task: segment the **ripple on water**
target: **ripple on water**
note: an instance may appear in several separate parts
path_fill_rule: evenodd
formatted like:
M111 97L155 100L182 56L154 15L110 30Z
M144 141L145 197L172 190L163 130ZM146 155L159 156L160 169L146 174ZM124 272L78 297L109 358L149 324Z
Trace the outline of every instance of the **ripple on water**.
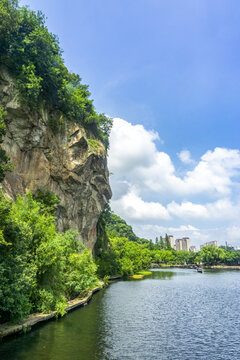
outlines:
M239 303L240 289L239 285L240 273L236 271L209 271L199 274L191 270L181 269L154 270L152 276L142 281L122 281L115 283L105 290L95 295L91 302L88 306L75 311L58 321L53 321L41 326L25 336L8 341L0 346L0 359L17 360L120 360L211 360L240 360L240 328Z

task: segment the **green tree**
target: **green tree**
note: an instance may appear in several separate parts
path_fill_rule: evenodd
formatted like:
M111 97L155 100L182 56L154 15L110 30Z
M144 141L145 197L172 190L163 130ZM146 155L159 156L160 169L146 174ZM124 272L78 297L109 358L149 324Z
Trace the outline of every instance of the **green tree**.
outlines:
M162 236L160 236L160 240L159 247L161 250L164 249L164 242Z
M55 226L55 217L48 211L43 211L43 204L39 204L30 193L23 197L19 196L15 203L7 200L1 194L0 201L0 221L1 225L0 236L0 321L16 320L34 311L48 312L54 310L63 315L67 300L74 298L90 288L96 286L97 280L96 272L97 268L92 259L90 253L78 239L78 233L71 230L61 234L57 233Z
M52 191L44 189L37 189L34 195L33 194L34 201L35 199L43 210L44 211L46 211L52 214L53 215L55 215L57 208L58 204L59 206L60 201L59 197L55 195Z
M171 250L171 246L168 235L166 233L165 236L165 247L167 250Z
M50 124L55 131L61 128L63 120L74 121L85 127L90 136L96 137L101 140L107 149L109 144L109 136L112 125L112 119L103 114L99 114L94 110L93 101L89 99L90 95L87 85L82 84L80 76L69 72L64 63L58 39L56 36L50 33L45 25L45 16L40 12L34 12L25 7L20 7L18 1L10 0L1 0L0 5L0 64L7 66L8 70L15 78L18 91L19 100L33 111L37 111L40 107L44 106L52 113L60 114L60 116L55 115L55 122L50 120Z
M225 256L225 252L224 249L220 249L212 245L210 246L206 246L201 249L199 253L200 257L202 263L206 265L216 265L220 263L224 263Z

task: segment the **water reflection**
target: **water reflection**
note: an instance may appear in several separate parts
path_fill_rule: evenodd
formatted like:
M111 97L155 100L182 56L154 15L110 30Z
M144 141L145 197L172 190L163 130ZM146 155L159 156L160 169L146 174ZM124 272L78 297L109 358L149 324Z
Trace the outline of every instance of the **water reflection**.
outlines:
M239 272L209 270L201 274L189 269L154 269L151 275L140 281L119 281L95 295L89 305L72 312L64 318L57 321L52 321L40 326L28 334L8 341L0 345L0 360L157 360L177 360L181 359L190 360L231 360L240 359L240 345L239 341L240 331L239 308L238 300L240 296L239 277Z
M177 273L173 271L167 270L152 270L154 271L150 271L152 272L151 276L149 276L150 279L159 280L168 280L177 275Z
M22 336L9 339L0 346L0 360L24 360L28 359L35 360L93 360L102 358L101 346L101 341L99 341L99 328L101 312L101 299L104 295L104 290L95 295L91 302L91 310L88 312L88 306L79 309L70 313L61 319L51 321L47 323L38 326L29 333Z

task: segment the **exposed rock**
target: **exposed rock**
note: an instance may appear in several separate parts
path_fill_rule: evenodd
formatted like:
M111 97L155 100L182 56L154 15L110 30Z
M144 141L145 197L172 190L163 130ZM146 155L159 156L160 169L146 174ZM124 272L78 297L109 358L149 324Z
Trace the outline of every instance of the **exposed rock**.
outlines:
M84 129L76 124L65 121L60 130L55 133L50 129L49 124L50 117L59 116L59 114L50 113L43 109L34 114L21 106L17 100L14 83L5 69L0 70L0 104L4 106L7 113L6 117L7 133L4 139L3 146L15 166L12 172L6 175L3 185L3 190L10 198L15 199L18 193L23 194L28 190L34 193L37 189L42 188L53 191L61 200L57 215L57 225L59 232L72 227L80 232L80 238L89 249L93 249L96 239L96 226L99 216L107 202L112 197L108 179L109 175L107 167L106 153L103 144L95 139L93 147L87 137Z

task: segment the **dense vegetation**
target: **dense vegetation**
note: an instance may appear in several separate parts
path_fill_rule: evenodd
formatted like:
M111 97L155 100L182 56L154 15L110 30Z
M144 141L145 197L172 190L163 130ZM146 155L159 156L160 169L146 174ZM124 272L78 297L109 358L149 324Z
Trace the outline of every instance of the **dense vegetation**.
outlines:
M93 101L89 99L90 95L87 85L82 84L79 75L69 72L65 65L57 37L49 32L45 24L45 20L44 15L40 12L34 12L25 7L19 7L17 0L0 0L0 65L4 64L16 79L19 97L22 103L27 106L32 110L39 110L43 106L48 108L50 114L53 113L52 118L50 115L50 126L55 130L62 126L63 116L70 121L78 122L98 138L108 147L108 139L112 123L111 119L103 114L99 114L94 110Z
M166 242L163 249L161 242L154 243L147 241L140 243L130 240L126 237L114 236L110 238L108 234L116 234L118 227L118 222L114 231L112 223L113 214L104 212L98 224L98 235L102 234L102 242L97 241L95 249L95 263L83 245L77 238L77 233L69 230L61 234L56 232L54 215L59 199L49 191L39 190L33 197L30 193L23 197L19 196L16 202L9 201L1 193L0 200L0 221L1 225L0 236L0 322L18 319L36 311L48 312L56 309L59 315L63 315L67 300L77 297L98 283L97 275L103 278L110 275L130 276L144 269L148 269L152 263L173 265L178 264L187 264L202 263L206 265L215 265L220 264L237 265L240 261L240 253L235 251L211 246L202 248L198 253L194 253L183 251L176 251L167 247ZM108 227L108 217L110 225L110 231Z
M153 263L160 265L183 265L187 264L220 265L240 265L240 253L231 249L218 248L213 246L207 246L203 248L197 253L185 251L177 251L172 249L167 235L163 238L157 239L154 243L145 239L139 239L134 233L131 227L123 220L112 212L108 206L103 213L99 220L98 231L98 239L95 248L95 253L96 261L98 265L98 274L102 277L106 275L114 275L119 274L125 276L132 275L142 269L147 269Z
M143 244L149 244L148 240L137 237L134 233L131 226L130 226L122 219L113 213L108 204L98 220L97 234L98 234L94 250L96 263L98 264L98 273L100 277L111 275L118 275L127 276L132 275L142 269L148 269L151 263L150 252L147 248L143 248Z
M80 295L83 291L95 286L98 280L96 274L97 268L92 259L89 252L77 238L77 233L69 230L61 234L56 232L55 225L55 218L49 211L48 205L45 205L43 201L39 202L33 199L32 195L28 194L24 197L19 196L15 203L8 200L1 193L0 200L0 221L1 225L0 236L0 322L8 320L15 320L36 311L48 312L56 309L60 315L64 313L66 301ZM48 203L52 203L52 197Z
M112 238L115 237L124 237L131 241L133 241L139 243L139 244L148 243L148 240L141 238L137 237L133 231L131 226L126 223L127 222L112 212L109 206L110 205L107 205L104 211L103 216L105 216L106 224L106 230L108 237Z
M16 320L36 311L48 312L54 310L60 315L64 314L64 309L68 300L79 296L98 283L98 276L102 278L111 275L131 276L143 269L148 269L151 263L172 265L202 263L208 265L224 264L235 265L240 264L240 253L225 248L206 247L197 253L172 250L167 235L154 243L136 236L131 227L122 219L113 213L108 206L102 214L97 225L97 241L94 251L95 263L90 254L78 239L78 234L71 229L61 234L56 231L55 214L59 199L51 192L40 189L34 194L27 193L24 197L19 196L15 202L8 200L0 192L0 323L9 320ZM41 112L42 107L48 108L50 116L50 125L52 129L60 129L64 120L75 121L84 126L91 136L98 138L108 147L108 138L112 123L108 117L95 111L87 86L82 84L79 76L69 72L64 64L58 40L55 35L49 33L45 25L43 14L33 12L24 7L19 7L17 0L0 0L0 66L5 66L15 79L20 101L32 111ZM2 140L5 133L4 110L0 107L0 182L2 182L7 171L11 170L12 166L5 152L1 147ZM94 147L96 139L91 139Z

